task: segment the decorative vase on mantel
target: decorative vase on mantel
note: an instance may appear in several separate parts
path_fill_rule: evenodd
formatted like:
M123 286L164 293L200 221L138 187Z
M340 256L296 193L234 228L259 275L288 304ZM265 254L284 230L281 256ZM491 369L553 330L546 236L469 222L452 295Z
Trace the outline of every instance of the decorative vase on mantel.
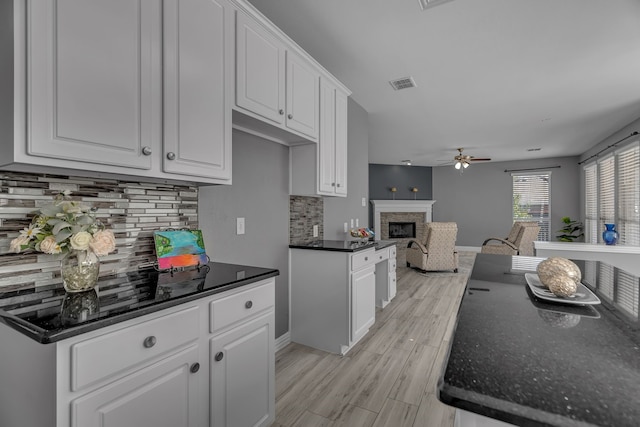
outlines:
M615 245L618 239L618 233L615 228L615 224L609 224L605 223L605 228L606 228L602 235L604 243L608 245Z
M63 284L66 291L71 293L88 291L94 288L97 283L99 274L100 264L98 256L90 249L86 250L71 250L61 261L61 276L63 280Z

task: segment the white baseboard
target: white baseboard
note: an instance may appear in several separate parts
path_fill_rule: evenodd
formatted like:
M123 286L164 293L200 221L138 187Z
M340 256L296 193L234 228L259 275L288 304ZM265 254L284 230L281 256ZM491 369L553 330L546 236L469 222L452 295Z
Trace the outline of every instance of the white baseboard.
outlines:
M286 332L275 340L275 350L276 352L287 346L291 341L290 332Z

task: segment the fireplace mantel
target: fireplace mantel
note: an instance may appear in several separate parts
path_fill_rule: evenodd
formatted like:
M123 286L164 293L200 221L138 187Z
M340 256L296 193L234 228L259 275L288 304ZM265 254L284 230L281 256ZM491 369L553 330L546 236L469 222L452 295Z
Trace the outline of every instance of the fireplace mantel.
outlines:
M374 210L374 223L375 239L380 241L381 235L381 212L420 212L425 214L425 222L432 222L432 207L436 200L371 200Z

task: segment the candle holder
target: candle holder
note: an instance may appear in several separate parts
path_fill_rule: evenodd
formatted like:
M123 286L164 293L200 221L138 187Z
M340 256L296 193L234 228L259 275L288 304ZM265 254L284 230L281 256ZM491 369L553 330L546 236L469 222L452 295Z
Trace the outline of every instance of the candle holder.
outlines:
M417 187L413 187L409 190L414 193L414 200L416 200L417 196L418 189Z
M397 192L397 188L395 187L391 187L390 190L392 193L392 200L395 200L395 193Z

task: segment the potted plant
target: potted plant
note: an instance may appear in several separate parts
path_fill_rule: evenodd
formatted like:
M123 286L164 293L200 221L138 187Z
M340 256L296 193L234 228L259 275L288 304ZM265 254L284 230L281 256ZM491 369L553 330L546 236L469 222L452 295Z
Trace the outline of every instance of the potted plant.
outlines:
M572 220L570 217L566 216L561 219L564 225L558 232L559 233L556 237L559 241L568 242L580 241L584 237L583 228L583 223L580 221Z

